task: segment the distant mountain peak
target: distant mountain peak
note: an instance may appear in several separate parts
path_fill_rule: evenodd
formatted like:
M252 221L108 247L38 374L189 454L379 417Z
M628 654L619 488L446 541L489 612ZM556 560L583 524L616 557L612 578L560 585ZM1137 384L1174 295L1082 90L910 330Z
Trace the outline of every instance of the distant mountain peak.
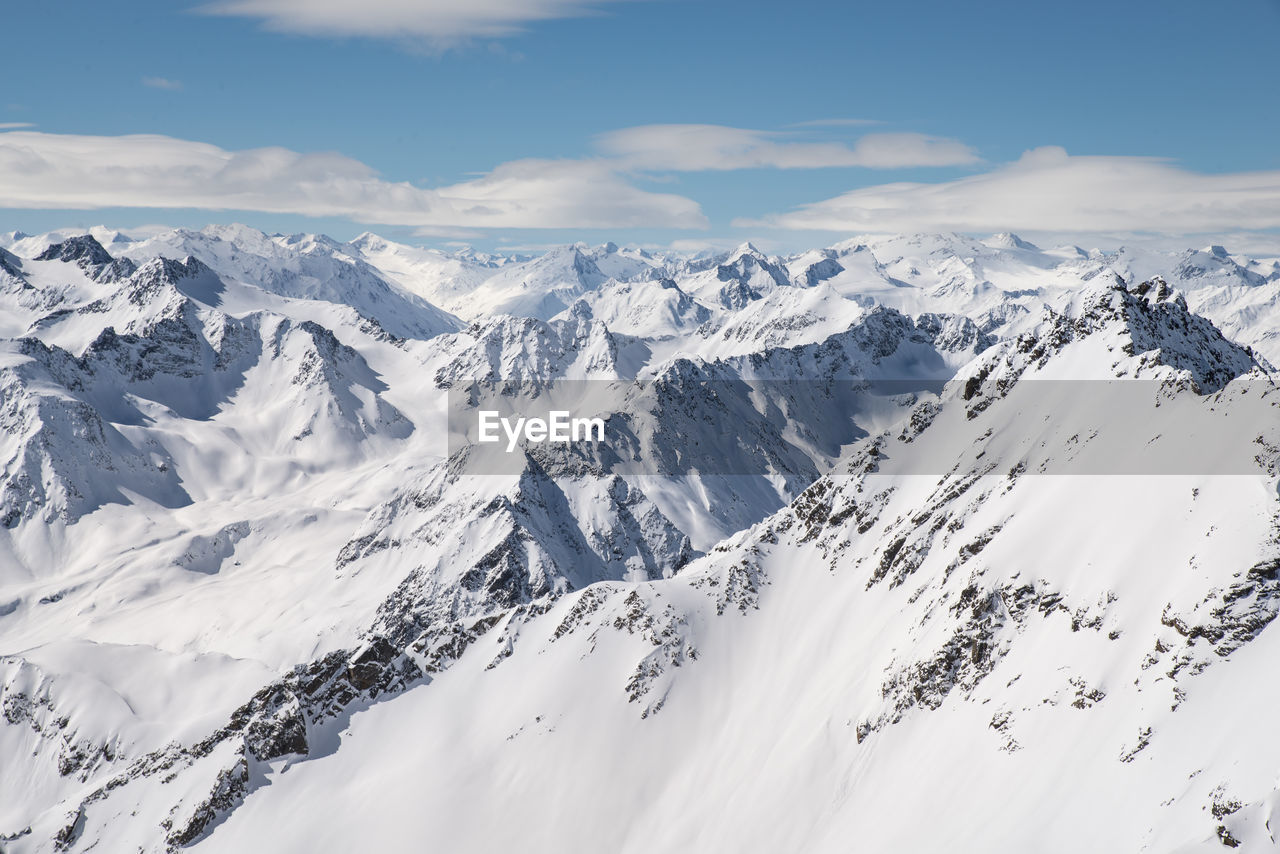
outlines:
M91 234L85 234L72 237L58 243L53 244L35 258L38 262L53 260L76 263L83 267L99 267L111 263L113 258Z
M1018 249L1030 251L1040 251L1039 247L1011 232L1003 232L992 236L987 244L993 247L1012 249Z

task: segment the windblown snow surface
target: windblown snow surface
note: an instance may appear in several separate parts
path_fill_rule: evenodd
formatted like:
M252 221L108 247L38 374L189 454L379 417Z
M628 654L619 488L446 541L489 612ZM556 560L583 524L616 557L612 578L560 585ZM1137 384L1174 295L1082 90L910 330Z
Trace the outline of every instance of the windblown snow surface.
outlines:
M1186 251L1042 249L1012 235L863 237L785 258L744 247L694 256L575 244L532 257L432 252L366 234L351 243L226 226L132 238L117 232L0 235L0 847L5 852L494 852L1161 852L1276 849L1280 825L1280 678L1280 396L1271 362L1280 361L1280 261L1207 248ZM523 450L509 472L476 475L448 455L448 392L469 386L533 396L581 380L619 389L638 474ZM1180 411L1242 422L1251 469L1234 466L1212 434L1158 471L1085 464L1106 436L1036 410L1037 389L1134 384L1142 408L1110 426L1136 449L1163 447ZM899 392L854 400L848 390L885 379ZM946 450L945 464L906 466L932 448Z

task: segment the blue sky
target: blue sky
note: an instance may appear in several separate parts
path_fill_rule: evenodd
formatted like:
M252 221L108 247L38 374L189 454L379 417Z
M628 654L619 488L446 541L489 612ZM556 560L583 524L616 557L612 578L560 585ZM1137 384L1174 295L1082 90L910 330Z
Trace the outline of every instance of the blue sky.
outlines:
M1278 0L1083 2L1065 6L1003 2L785 3L660 0L567 3L563 0L232 0L214 8L182 0L125 3L20 4L6 9L0 130L0 230L240 220L269 231L324 231L344 239L366 230L425 243L459 241L485 246L576 240L814 243L842 233L913 228L985 231L1008 227L1034 233L1275 234L1280 218L1280 75L1273 59L1280 20ZM109 139L136 133L169 138L165 143ZM219 165L240 152L232 177Z

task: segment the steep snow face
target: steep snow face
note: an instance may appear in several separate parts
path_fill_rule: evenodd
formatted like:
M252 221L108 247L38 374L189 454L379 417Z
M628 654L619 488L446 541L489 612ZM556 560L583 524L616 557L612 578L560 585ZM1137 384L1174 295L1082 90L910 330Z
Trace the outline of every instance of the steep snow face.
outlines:
M1213 320L1225 334L1237 341L1247 342L1274 364L1280 363L1280 319L1280 277L1264 284L1246 287L1235 284L1204 287L1187 294L1188 305L1197 313Z
M883 851L912 847L1071 851L1086 847L1163 850L1230 837L1263 848L1277 756L1270 747L1231 738L1221 723L1264 728L1273 683L1248 672L1273 652L1268 629L1234 650L1251 625L1274 616L1270 562L1255 562L1272 532L1257 483L1068 483L1050 489L988 477L967 489L869 478L817 512L848 521L809 525L811 510L799 506L724 553L694 564L670 581L592 587L522 627L512 653L490 668L507 637L473 642L455 666L434 681L353 717L336 752L274 776L202 844L206 850L237 850L266 840L307 844L365 844L391 851L411 851L416 833L396 821L410 810L456 850L491 850L551 835L566 850L691 850L710 837L747 850L844 851L851 837ZM882 559L879 534L897 518L927 513L923 524L946 523L905 583L869 582ZM1131 530L1166 513L1183 520L1177 537L1136 543ZM511 823L459 820L479 803L502 809ZM1218 582L1234 603L1217 619L1223 594L1189 612ZM853 514L887 491L879 521ZM367 822L341 817L355 798ZM1183 563L1188 548L1200 555L1196 570ZM1204 532L1223 531L1206 550ZM565 800L586 808L564 813Z
M577 246L555 248L536 259L522 264L505 266L464 297L473 316L480 312L488 315L510 314L546 320L561 312L581 295L602 285L608 279L592 259Z
M1151 850L1269 846L1278 754L1266 738L1280 583L1280 403L1264 348L1276 338L1266 294L1280 279L1267 264L1215 249L1179 254L1042 249L1012 235L869 237L781 259L748 245L691 259L614 246L570 245L533 258L428 252L365 235L349 244L231 226L169 231L139 242L106 232L6 237L0 260L0 847L6 851L421 849L423 825L443 850L847 850L852 839L872 850ZM563 455L528 446L502 474L467 474L468 453L445 444L448 391L560 396L588 386L611 394L613 446ZM1239 421L1249 475L1223 476L1229 448L1199 447L1161 476L1075 474L1101 445L1162 449L1181 412ZM1087 429L1099 409L1037 391L1063 380L1133 385L1137 408Z
M792 284L784 268L770 260L748 242L722 258L712 259L714 263L686 265L688 274L682 286L702 302L730 310L741 309L752 301L757 300L779 288L789 288Z
M865 315L866 304L843 297L824 283L812 288L787 287L773 290L766 296L746 302L738 311L717 313L697 329L697 338L677 340L665 348L678 351L696 347L698 353L710 358L726 357L760 351L773 347L818 342L855 324Z
M510 259L502 263L483 263L472 257L445 256L399 246L366 236L352 245L374 264L386 264L391 275L406 288L422 295L466 319L474 320L500 314L509 314L547 320L565 309L579 297L598 288L611 277L597 265L597 259L605 262L616 278L629 279L639 274L634 265L624 262L610 263L615 253L594 253L581 246L559 247L530 260Z
M439 365L433 377L439 388L450 388L471 382L514 388L541 386L556 380L610 379L633 378L650 356L648 347L641 341L611 332L605 324L595 319L586 303L579 302L561 317L549 322L531 318L501 316L484 324L477 323L462 332L442 338L435 349L431 364Z
M684 334L703 325L712 318L712 310L692 297L670 278L660 278L655 280L615 281L607 283L598 290L585 294L565 312L573 313L580 304L588 307L593 315L613 331L654 341L669 340L681 341Z
M844 268L837 259L837 252L831 248L823 250L810 250L786 261L786 269L793 282L804 287L812 287L843 272Z
M121 490L145 496L163 505L188 502L168 464L167 454L155 444L133 444L80 394L93 380L67 353L54 351L28 338L4 350L5 367L0 368L0 382L4 403L0 416L4 437L0 455L4 462L0 499L0 524L11 529L25 519L47 524L55 521L72 522L107 502L127 500Z
M21 259L7 251L0 249L0 271L11 277L20 277Z
M396 284L438 306L452 306L460 297L464 297L500 268L501 262L484 260L464 255L455 255L395 243L365 232L349 244L361 257L382 272ZM466 308L464 299L460 304Z
M689 541L640 490L618 477L553 478L532 458L517 477L495 481L496 488L478 493L471 484L447 477L441 484L439 471L419 490L400 496L373 513L346 548L339 572L386 571L387 564L401 564L399 585L378 609L369 632L402 648L457 622L491 617L512 608L548 603L566 593L602 581L618 579L643 580L671 575L695 556Z

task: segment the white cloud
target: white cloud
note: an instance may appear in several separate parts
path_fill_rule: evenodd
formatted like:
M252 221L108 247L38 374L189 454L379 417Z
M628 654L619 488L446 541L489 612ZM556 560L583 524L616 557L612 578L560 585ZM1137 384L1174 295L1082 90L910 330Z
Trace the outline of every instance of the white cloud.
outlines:
M22 122L8 122L4 123L0 123L0 130L6 130L28 128L36 126L32 123Z
M1057 146L1027 151L1019 160L985 173L938 184L894 183L868 187L765 218L735 221L734 225L832 231L958 231L987 232L1011 229L1077 233L1135 231L1190 234L1239 229L1251 230L1280 228L1280 171L1218 174L1202 174L1181 169L1161 159L1136 157L1072 156Z
M753 168L816 168L839 167L894 168L918 166L948 166L974 163L978 159L972 149L958 141L912 133L865 134L851 146L842 143L794 141L790 134L712 125L688 124L668 124L633 127L604 134L596 139L601 150L617 158L632 169L663 171L731 170Z
M439 45L446 45L475 37L491 38L512 35L531 22L591 14L596 7L615 0L362 0L354 3L347 0L219 0L200 9L211 14L258 18L271 30L321 36L355 36L398 39L415 38Z
M481 216L493 209L502 209L511 220L510 227L639 227L663 225L674 227L705 227L706 223L695 201L676 195L652 193L635 188L619 177L613 164L603 160L538 160L528 159L502 164L481 178L440 189L440 194L467 212L474 211Z
M141 78L141 83L146 87L172 91L177 91L183 88L180 81L159 77L154 77L148 76Z
M812 128L835 127L858 127L884 125L884 121L872 119L850 118L825 118L796 122L786 126L790 128Z
M421 226L413 230L413 236L442 239L448 239L452 241L466 241L479 239L485 237L485 232L474 229L466 229L443 226Z
M626 182L606 160L524 160L507 163L474 180L432 189L385 181L367 165L336 153L300 153L279 147L230 151L208 144L155 135L104 137L17 131L0 134L0 208L87 209L117 207L237 210L343 217L365 223L448 228L618 228L645 227L704 228L707 223L695 201L676 195L645 192Z

